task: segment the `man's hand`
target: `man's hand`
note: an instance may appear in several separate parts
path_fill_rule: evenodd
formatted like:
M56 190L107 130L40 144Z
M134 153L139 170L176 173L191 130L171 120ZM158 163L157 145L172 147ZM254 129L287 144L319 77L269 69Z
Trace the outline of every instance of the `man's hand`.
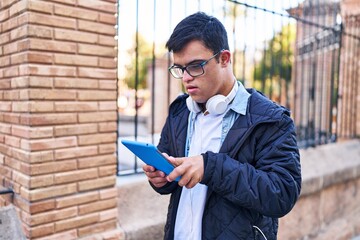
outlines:
M204 172L204 165L203 156L201 155L196 155L198 156L180 158L168 157L169 162L173 164L176 168L166 177L167 181L171 182L175 180L177 177L181 176L181 178L178 184L181 186L185 186L187 188L191 188L193 187L202 180Z
M155 187L159 188L164 186L168 181L167 181L165 173L161 171L157 170L152 166L148 165L144 165L143 168L144 172L148 178L148 179Z

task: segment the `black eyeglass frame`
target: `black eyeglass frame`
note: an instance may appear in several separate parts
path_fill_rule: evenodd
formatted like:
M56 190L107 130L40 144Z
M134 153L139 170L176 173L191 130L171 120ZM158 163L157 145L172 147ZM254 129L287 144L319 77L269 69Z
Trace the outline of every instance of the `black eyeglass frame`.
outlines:
M173 77L177 79L179 79L183 78L184 72L185 70L190 76L195 77L197 77L203 75L205 72L204 67L208 62L214 58L223 51L225 50L223 49L221 50L215 54L210 58L209 59L197 64L190 64L186 66L183 67L178 65L172 65L172 66L168 68L168 70ZM202 72L198 74L191 74L191 71L188 70L189 67L201 68ZM173 73L173 69L180 69L182 73L182 75L180 76L176 75Z

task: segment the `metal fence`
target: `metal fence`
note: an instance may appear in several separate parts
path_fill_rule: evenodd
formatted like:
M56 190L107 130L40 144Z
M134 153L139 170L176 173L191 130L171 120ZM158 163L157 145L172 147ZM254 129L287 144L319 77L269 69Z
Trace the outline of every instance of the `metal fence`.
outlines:
M356 133L357 73L359 37L357 22L350 17L343 22L340 16L340 3L336 1L322 0L305 1L283 0L251 0L244 1L220 0L119 0L118 30L119 96L119 139L130 139L157 143L160 131L167 114L167 107L182 90L180 81L171 78L166 69L171 65L171 59L164 46L174 27L184 17L197 11L202 11L215 16L223 22L228 32L234 73L236 78L244 83L245 87L252 87L261 91L273 100L289 108L297 126L299 147L307 147L334 141L340 136L354 137ZM119 144L118 148L119 164L119 174L124 174L140 172L140 162ZM352 103L351 112L356 114L339 115L340 110ZM350 70L341 68L341 62L352 63L354 67ZM340 88L345 84L352 86L351 90ZM344 51L344 40L347 44ZM343 83L341 79L347 79Z

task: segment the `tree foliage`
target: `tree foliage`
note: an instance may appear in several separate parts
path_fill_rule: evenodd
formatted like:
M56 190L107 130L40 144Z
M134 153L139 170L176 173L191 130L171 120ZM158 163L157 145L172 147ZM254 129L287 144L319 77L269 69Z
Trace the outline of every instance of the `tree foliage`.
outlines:
M152 56L152 44L146 41L144 37L138 34L138 44L136 44L136 36L134 36L134 43L133 47L128 50L128 56L132 59L130 63L125 66L126 74L124 78L124 82L126 83L129 88L135 89L136 83L136 79L138 79L137 85L138 89L146 89L147 85L146 81L149 63L151 62ZM136 58L136 50L138 51Z
M293 55L293 45L295 41L295 25L289 25L284 26L268 43L263 52L261 60L255 65L254 70L254 81L264 81L270 78L275 78L285 80L288 84L291 80L292 63Z

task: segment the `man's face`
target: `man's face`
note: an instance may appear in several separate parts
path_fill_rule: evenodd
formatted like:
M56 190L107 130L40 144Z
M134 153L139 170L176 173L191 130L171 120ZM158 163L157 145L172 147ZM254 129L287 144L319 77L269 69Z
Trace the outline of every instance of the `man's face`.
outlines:
M214 57L207 64L203 66L204 70L204 74L200 76L194 77L190 76L185 70L182 80L182 82L186 90L193 100L199 103L205 103L208 99L217 94L221 94L226 95L225 90L225 80L221 73L225 71ZM180 51L173 54L174 60L174 65L178 65L183 67L192 64L198 64L211 58L215 54L209 49L204 46L203 43L197 40L195 40L190 42ZM219 52L218 57L222 54Z

